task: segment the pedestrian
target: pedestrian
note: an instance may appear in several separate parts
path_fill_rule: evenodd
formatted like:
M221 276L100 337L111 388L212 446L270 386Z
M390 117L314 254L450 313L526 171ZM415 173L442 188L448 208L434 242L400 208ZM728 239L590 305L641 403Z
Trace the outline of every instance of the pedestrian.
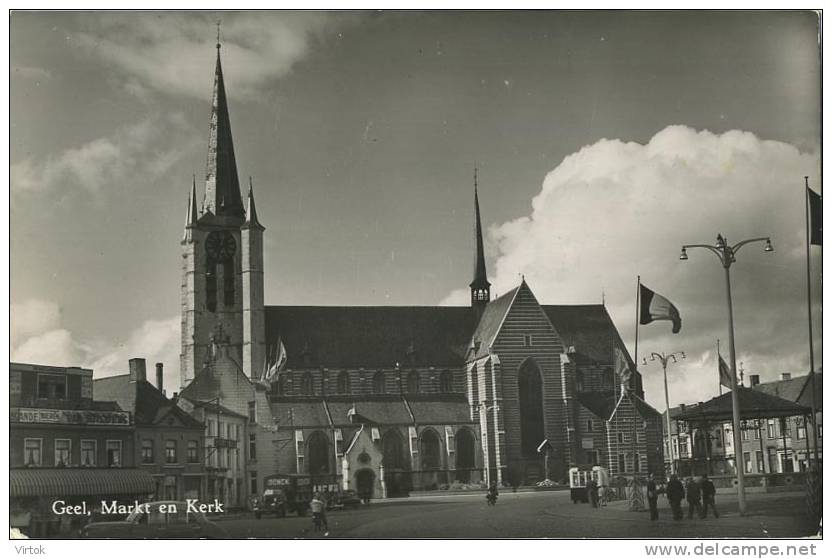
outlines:
M681 502L685 495L685 490L682 484L676 475L672 474L668 483L667 486L666 494L672 510L674 520L682 520L683 514L681 506Z
M322 499L321 494L317 492L310 503L310 507L312 515L313 527L316 532L323 529L325 533L324 535L328 535L328 524L326 516L326 504Z
M649 505L651 521L654 521L658 519L658 510L657 506L658 498L658 489L652 473L648 473L647 490L647 497Z
M599 500L598 487L597 483L594 479L590 478L587 483L586 487L590 503L593 508L598 508L599 504Z
M702 500L703 504L701 517L706 519L709 506L712 509L714 517L718 518L719 514L715 505L715 487L712 481L708 477L707 475L703 475L702 479L701 488Z
M701 488L696 478L692 477L687 480L686 494L688 505L688 518L692 520L695 511L700 517L702 516L701 497Z

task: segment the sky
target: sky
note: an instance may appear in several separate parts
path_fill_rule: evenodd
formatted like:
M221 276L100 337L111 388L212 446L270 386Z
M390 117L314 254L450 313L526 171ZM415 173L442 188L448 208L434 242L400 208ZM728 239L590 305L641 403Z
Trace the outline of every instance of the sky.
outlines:
M11 15L10 79L11 358L16 361L94 367L96 377L126 372L131 356L166 363L166 386L178 386L180 245L190 184L204 179L217 24L220 18L223 64L241 185L251 176L265 233L266 304L407 305L466 304L473 271L473 169L477 167L492 296L506 292L525 278L542 304L605 304L630 351L634 354L636 278L677 305L683 318L682 332L673 336L668 322L640 326L638 360L652 352L686 351L687 359L667 370L672 404L705 400L717 392L716 339L728 340L724 271L711 253L692 251L687 262L677 260L681 244L713 243L719 231L731 241L770 235L777 251L765 255L760 244L744 247L731 269L738 362L765 381L809 370L803 176L820 191L820 64L817 16L809 12L404 12L70 13L16 12ZM649 403L664 410L661 366L652 361L641 367ZM813 249L816 361L820 366L820 248Z

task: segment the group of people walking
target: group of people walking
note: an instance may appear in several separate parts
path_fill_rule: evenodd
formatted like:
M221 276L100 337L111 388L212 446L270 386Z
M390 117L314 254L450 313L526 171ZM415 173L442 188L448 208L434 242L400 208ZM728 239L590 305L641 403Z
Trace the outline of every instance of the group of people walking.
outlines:
M688 518L692 519L695 513L701 518L706 518L710 508L715 518L719 517L715 504L715 487L712 481L705 475L701 476L701 480L691 477L687 478L685 485L675 474L672 473L664 491L669 502L674 520L682 520L684 516L682 501L686 500L688 504ZM652 474L648 476L647 495L652 520L658 520L658 496L661 491Z

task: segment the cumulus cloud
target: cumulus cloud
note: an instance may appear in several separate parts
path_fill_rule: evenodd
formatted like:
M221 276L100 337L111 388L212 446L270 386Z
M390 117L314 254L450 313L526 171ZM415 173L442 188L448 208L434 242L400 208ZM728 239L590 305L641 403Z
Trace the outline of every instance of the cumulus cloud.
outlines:
M60 307L55 302L33 299L11 305L11 328L12 336L11 357L12 361L59 366L80 366L92 368L96 377L103 377L127 372L128 360L134 357L146 358L151 371L154 363L159 362L165 363L165 386L169 389L176 389L179 385L180 317L145 321L125 339L120 341L102 340L79 341L65 326ZM151 376L150 381L155 383L155 378Z
M54 302L35 299L31 299L20 303L13 303L10 310L11 326L11 358L16 361L52 365L77 365L85 359L86 348L73 339L71 333L62 327L62 313L60 307Z
M11 189L18 192L41 190L74 188L94 194L109 186L124 184L126 180L141 176L143 180L158 178L195 146L196 138L185 119L178 112L166 115L154 115L142 121L118 129L110 136L95 139L80 146L68 149L58 155L40 161L25 159L11 165Z
M210 88L212 76L204 70L212 64L214 52L216 15L208 14L167 14L105 14L98 17L92 30L76 35L78 43L90 52L115 66L122 74L131 91L147 88L166 93L194 97L202 99ZM313 41L333 26L343 24L356 16L348 14L331 14L319 12L247 12L222 14L222 45L224 61L234 61L223 68L226 81L234 86L228 90L231 96L253 96L271 80L286 75L296 63L306 55Z
M681 334L671 336L669 322L640 327L639 355L654 351L687 351L689 359L669 370L671 402L704 400L717 392L715 340L721 338L727 356L727 317L723 271L713 254L691 250L689 262L677 260L682 243L713 243L719 231L732 243L750 237L771 236L777 252L764 255L761 244L744 247L731 270L738 358L749 372L772 381L781 372L805 373L808 369L808 336L806 327L803 176L819 177L819 156L780 142L763 140L748 132L734 131L719 134L671 125L643 144L605 138L570 155L545 177L540 193L533 199L530 214L489 228L489 241L497 259L491 271L494 292L502 293L516 285L522 272L541 302L556 304L600 303L604 291L609 312L633 352L636 277L678 305L684 321ZM658 408L664 409L661 368L654 363L641 367L649 400ZM817 262L816 353L820 355L819 266ZM466 291L450 293L444 303L468 302Z

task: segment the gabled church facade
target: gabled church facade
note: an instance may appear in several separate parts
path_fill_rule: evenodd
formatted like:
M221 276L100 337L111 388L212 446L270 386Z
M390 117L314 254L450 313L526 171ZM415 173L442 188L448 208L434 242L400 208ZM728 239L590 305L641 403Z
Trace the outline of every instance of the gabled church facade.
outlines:
M599 464L608 467L613 475L639 473L662 463L661 448L648 433L661 432L660 415L645 402L640 377L604 305L557 306L541 304L526 281L492 301L486 269L476 180L474 202L475 262L470 305L462 307L268 306L264 304L263 239L265 229L258 220L252 185L244 205L240 189L218 46L203 202L198 207L195 181L191 189L182 244L182 310L181 381L183 393L196 402L220 398L224 407L249 416L249 437L257 456L246 458L252 494L262 490L263 477L277 473L310 476L315 485L357 489L366 496L381 497L461 483L523 484L548 479L564 480L570 466ZM614 373L616 349L627 359L632 375L622 392ZM286 348L277 374L265 375L273 360L266 361L273 347Z

